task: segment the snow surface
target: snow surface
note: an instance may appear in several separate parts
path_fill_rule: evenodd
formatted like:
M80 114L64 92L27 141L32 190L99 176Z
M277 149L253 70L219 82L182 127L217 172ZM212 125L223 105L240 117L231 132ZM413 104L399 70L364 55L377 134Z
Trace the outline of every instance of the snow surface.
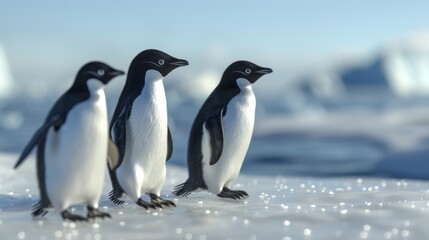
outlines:
M401 51L387 54L383 72L390 80L399 75L398 86L407 98L397 97L380 89L368 92L347 93L336 72L316 75L313 83L304 84L298 89L289 86L281 74L271 76L279 81L261 82L254 86L257 99L255 130L240 176L233 184L233 188L247 191L251 197L242 201L225 200L204 192L195 193L186 198L174 198L170 194L174 186L184 181L187 176L185 159L188 135L193 119L205 97L219 78L215 73L200 74L205 86L193 84L200 78L188 78L192 81L181 82L186 76L166 81L167 100L169 105L169 125L173 135L174 149L172 158L167 164L167 178L161 197L175 200L177 208L147 211L128 201L122 206L113 205L107 198L110 187L107 175L100 206L114 218L86 223L62 222L59 213L51 212L43 218L33 219L30 214L32 207L39 199L33 159L29 159L21 168L15 171L11 168L30 137L43 121L49 107L66 86L62 80L55 83L34 80L40 87L30 85L29 94L19 93L20 98L8 97L0 103L0 239L230 239L426 239L429 233L426 223L429 216L429 173L429 99L420 92L427 92L426 69L427 59L423 53L416 55ZM111 113L123 83L119 79L107 92L109 111ZM84 206L76 206L75 211L85 215ZM24 86L18 80L13 86L19 89ZM189 88L191 83L198 87Z
M429 235L429 230L426 225L429 214L429 183L424 181L402 180L375 178L341 177L331 178L280 176L261 176L253 174L243 174L235 181L234 188L246 190L251 197L243 201L224 200L204 192L195 193L186 198L174 198L169 195L174 186L184 180L187 172L184 168L168 164L168 175L162 197L174 199L178 208L147 211L128 201L122 206L113 205L107 198L109 187L107 177L100 207L111 214L114 219L100 220L84 223L63 222L57 212L51 212L43 218L32 218L30 214L32 206L38 199L37 183L34 173L34 159L30 159L17 171L12 170L12 166L18 155L14 154L0 154L0 230L2 239L389 239L423 239ZM76 212L84 214L84 206L76 206Z

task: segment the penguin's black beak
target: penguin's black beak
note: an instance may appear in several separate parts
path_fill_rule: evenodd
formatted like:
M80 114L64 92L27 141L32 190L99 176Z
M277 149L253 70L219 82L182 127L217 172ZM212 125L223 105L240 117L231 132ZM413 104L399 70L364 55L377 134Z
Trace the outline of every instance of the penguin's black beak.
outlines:
M255 72L263 75L271 73L274 71L270 68L263 68Z
M110 75L108 76L114 77L122 75L126 74L124 73L126 72L119 70L115 70L113 71L112 71L108 73Z
M188 61L181 59L174 59L174 60L169 63L169 64L174 66L177 67L185 66L189 65Z

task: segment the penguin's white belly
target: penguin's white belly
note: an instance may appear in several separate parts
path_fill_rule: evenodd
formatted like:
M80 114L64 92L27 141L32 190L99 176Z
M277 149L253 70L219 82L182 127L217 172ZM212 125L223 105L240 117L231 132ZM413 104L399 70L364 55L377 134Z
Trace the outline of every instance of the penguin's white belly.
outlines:
M135 200L145 193L153 193L158 195L164 183L166 174L166 167L168 127L167 112L167 107L163 83L159 81L155 83L150 83L145 86L140 96L135 99L132 108L132 112L127 122L127 131L126 148L123 162L117 170L118 181L130 197Z
M209 132L204 128L202 142L203 164L203 171L204 179L209 191L218 194L224 186L229 188L229 184L238 176L250 143L253 132L254 124L256 100L251 88L242 91L238 95L233 98L227 106L226 113L223 119L223 133L224 137L223 142L223 149L221 157L216 164L210 166L211 150Z
M86 203L94 207L98 207L98 201L101 195L105 171L107 152L108 136L107 113L104 92L100 90L86 101L79 103L71 109L67 116L66 121L56 133L53 128L50 129L47 137L45 155L45 164L46 170L45 174L46 182L47 194L53 205L58 210L63 210L73 204Z

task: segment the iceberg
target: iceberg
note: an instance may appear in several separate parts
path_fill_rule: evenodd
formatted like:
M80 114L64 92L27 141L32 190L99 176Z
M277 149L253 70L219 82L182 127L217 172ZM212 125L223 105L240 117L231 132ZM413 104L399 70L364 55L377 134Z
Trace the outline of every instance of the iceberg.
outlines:
M360 66L351 66L340 74L343 83L347 91L366 90L370 88L377 90L383 90L392 94L398 97L429 96L429 51L418 50L410 48L391 48L382 51L373 61L366 65Z
M365 96L364 97L381 95L395 97L399 99L421 97L429 97L429 34L415 36L399 42L386 43L375 52L373 56L366 56L365 60L342 62L338 64L331 65L329 69L323 68L316 73L306 73L299 78L292 90L298 92L308 100L344 99L344 98Z

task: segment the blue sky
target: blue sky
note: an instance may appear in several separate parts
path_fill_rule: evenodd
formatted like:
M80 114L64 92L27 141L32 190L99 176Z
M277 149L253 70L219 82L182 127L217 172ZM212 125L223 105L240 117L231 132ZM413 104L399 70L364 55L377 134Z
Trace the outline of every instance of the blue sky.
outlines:
M200 1L172 2L140 1L128 1L124 4L117 4L107 1L81 1L65 2L51 1L33 2L3 1L1 9L1 35L4 42L26 40L21 38L41 40L45 37L56 36L65 41L83 43L92 39L103 39L107 42L115 42L125 40L132 44L142 43L163 44L168 42L172 45L202 46L209 42L218 42L241 48L268 45L268 51L277 50L281 46L285 49L296 49L300 46L306 46L313 50L330 49L334 50L339 46L364 49L386 40L404 35L410 32L419 31L429 28L429 21L427 17L428 1L415 1L408 3L401 1L337 1L276 1L265 3L258 1L218 1L210 3Z
M428 2L424 1L350 1L331 0L327 1L219 1L212 2L200 1L126 1L118 5L112 1L50 1L2 1L0 9L0 41L7 54L15 79L23 79L36 74L40 79L64 77L74 73L84 62L95 59L100 59L125 69L133 57L140 51L147 48L158 48L178 57L188 59L191 64L200 69L206 68L223 69L231 62L240 59L247 59L262 65L271 66L276 72L287 72L308 65L323 63L338 55L368 55L387 42L405 37L412 34L429 31ZM46 73L46 69L50 69L51 74Z

